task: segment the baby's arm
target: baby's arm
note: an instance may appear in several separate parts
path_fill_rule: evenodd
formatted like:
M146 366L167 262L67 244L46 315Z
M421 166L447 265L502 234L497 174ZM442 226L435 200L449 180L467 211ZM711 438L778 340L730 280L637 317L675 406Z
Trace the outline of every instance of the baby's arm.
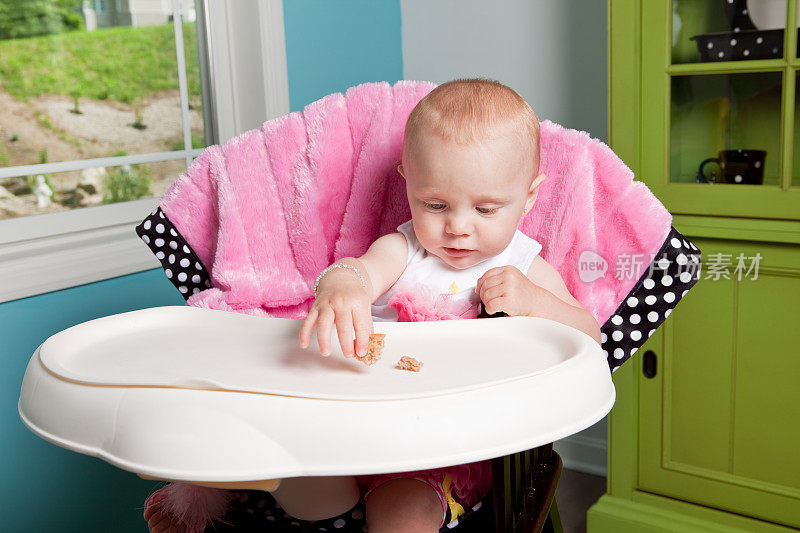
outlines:
M407 254L407 241L401 233L391 233L377 239L362 257L345 257L336 262L354 266L364 277L365 284L363 288L357 274L351 270L342 268L330 270L320 281L315 301L300 330L300 347L305 348L309 346L311 332L316 324L320 352L324 355L330 355L331 328L335 325L343 354L350 358L354 352L362 355L366 352L369 336L373 331L371 304L394 284L405 269Z
M487 312L491 314L501 311L513 316L525 315L550 319L567 325L584 332L601 344L600 326L594 318L569 292L558 271L546 262L541 256L537 256L524 276L517 268L512 266L493 268L486 272L478 281L476 289L485 305Z
M558 271L544 260L541 256L537 256L529 269L527 276L534 284L544 289L536 306L534 306L533 315L554 320L573 327L588 334L602 345L600 326L593 316L571 295Z

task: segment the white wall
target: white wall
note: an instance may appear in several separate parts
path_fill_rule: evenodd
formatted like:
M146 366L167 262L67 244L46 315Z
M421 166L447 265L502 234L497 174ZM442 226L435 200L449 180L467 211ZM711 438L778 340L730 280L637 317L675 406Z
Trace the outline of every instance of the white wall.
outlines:
M607 117L606 2L599 0L470 0L401 0L403 64L405 79L427 80L439 83L458 77L484 76L496 79L515 89L530 103L541 119L549 119L568 127L587 131L601 140L607 140Z
M214 82L213 94L219 143L223 143L238 134L261 126L264 121L289 112L289 102L282 3L274 0L262 0L247 2L235 2L228 0L206 0L210 38L211 71Z
M483 76L496 79L515 89L531 104L540 119L548 119L567 127L586 131L605 142L607 138L607 37L606 2L599 0L472 0L401 0L403 65L405 79L427 80L439 83L455 78ZM568 468L600 475L606 475L606 419L576 435L558 442L555 446ZM534 409L547 406L529 406Z

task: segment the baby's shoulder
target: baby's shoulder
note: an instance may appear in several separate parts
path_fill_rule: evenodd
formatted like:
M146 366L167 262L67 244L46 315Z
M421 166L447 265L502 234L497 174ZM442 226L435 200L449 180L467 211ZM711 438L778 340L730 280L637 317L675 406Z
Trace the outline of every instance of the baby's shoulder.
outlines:
M384 260L390 260L394 259L400 261L404 264L408 251L408 245L406 237L401 232L392 232L378 238L370 247L364 256L370 256L374 258L380 258Z
M536 256L531 263L527 273L526 274L530 280L553 279L556 275L560 280L561 277L557 270L551 265L540 255L536 255Z
M384 235L378 238L375 243L381 242L383 244L398 246L402 243L405 244L406 242L406 238L404 234L400 232L396 231Z
M384 235L375 241L360 259L366 265L371 277L376 297L387 291L400 277L405 269L408 250L405 236L399 232L395 232Z

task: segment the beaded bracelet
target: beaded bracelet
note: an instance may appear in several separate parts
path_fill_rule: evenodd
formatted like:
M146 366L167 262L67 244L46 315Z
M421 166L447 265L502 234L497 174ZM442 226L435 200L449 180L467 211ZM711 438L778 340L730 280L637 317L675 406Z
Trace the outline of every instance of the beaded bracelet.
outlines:
M317 298L317 292L318 286L323 276L333 269L338 268L345 268L354 271L358 275L361 282L362 288L366 289L366 283L364 278L360 271L356 267L352 265L341 263L334 263L324 269L319 275L316 279L314 285L313 289L314 297Z

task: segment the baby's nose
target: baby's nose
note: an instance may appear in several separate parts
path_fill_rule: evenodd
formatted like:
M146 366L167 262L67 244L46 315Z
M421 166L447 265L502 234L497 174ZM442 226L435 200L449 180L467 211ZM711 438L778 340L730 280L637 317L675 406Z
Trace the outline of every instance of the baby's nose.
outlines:
M452 215L448 217L445 227L446 232L453 235L466 235L470 233L470 225L467 217L456 215Z

